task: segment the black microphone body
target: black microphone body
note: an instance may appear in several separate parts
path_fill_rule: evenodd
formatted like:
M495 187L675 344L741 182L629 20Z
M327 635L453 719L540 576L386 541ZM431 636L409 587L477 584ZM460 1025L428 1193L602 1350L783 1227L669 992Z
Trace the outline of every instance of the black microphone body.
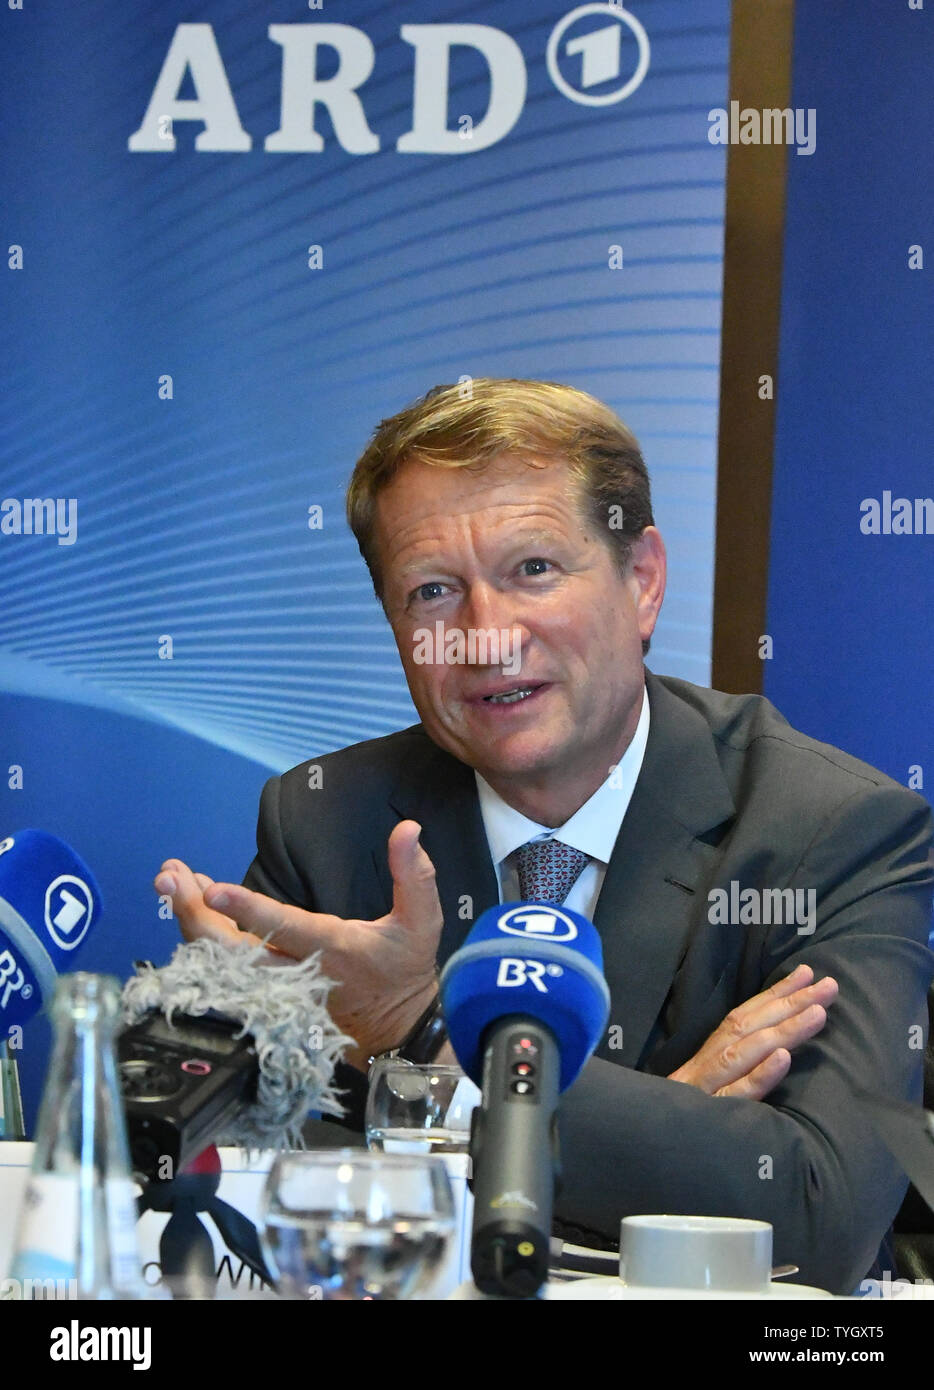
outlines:
M482 913L463 946L446 962L440 978L441 996L451 1044L464 1071L481 1087L482 1102L476 1111L470 1150L473 1162L474 1211L471 1267L477 1287L484 1293L517 1298L534 1296L547 1277L553 1201L558 1178L556 1098L574 1082L604 1034L611 1000L602 969L602 945L594 924L575 911L548 901L503 903Z
M534 1295L547 1277L553 1202L558 1169L557 1112L561 1064L557 1042L551 1030L532 1016L517 1014L504 1017L489 1025L483 1036L482 1102L474 1112L470 1144L473 1173L474 1212L470 1269L476 1284L482 1293L523 1298Z

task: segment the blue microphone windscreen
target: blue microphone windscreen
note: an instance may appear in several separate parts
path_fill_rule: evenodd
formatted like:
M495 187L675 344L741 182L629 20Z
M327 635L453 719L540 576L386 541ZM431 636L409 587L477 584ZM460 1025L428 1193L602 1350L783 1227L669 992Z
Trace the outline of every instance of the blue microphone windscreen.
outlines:
M51 995L57 973L70 965L72 958L101 913L100 889L82 859L61 839L40 830L22 830L0 840L0 1031L30 1018Z
M489 1024L514 1014L528 1014L550 1028L556 1039L561 1059L561 1090L570 1086L599 1042L609 1016L609 992L602 971L602 946L596 929L588 919L567 908L548 903L509 903L485 911L476 923L463 947L448 961L441 975L442 1004L452 1046L463 1069L478 1085L482 1085L482 1038Z

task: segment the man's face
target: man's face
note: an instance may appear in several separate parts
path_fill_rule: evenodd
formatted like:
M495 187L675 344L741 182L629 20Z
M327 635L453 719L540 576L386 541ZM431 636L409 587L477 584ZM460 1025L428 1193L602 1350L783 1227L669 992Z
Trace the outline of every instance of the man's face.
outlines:
M525 811L574 809L601 784L632 738L639 712L643 685L642 640L652 634L664 591L664 551L658 531L649 527L635 547L629 572L621 575L606 539L583 514L578 486L563 462L536 465L503 455L481 471L431 467L415 460L405 464L378 498L376 538L384 585L384 600L414 702L427 732L437 744L480 772L507 801ZM437 646L426 663L424 633L436 634L439 621L445 630L510 632L522 644L511 662L501 649L497 664L448 664Z

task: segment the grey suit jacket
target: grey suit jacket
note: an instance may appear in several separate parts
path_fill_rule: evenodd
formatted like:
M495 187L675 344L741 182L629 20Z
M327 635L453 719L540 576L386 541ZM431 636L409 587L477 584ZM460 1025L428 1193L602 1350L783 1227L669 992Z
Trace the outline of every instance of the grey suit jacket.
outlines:
M801 1281L849 1293L867 1273L906 1190L906 1179L862 1119L849 1093L852 1082L891 1096L920 1100L927 992L934 966L928 943L932 894L931 811L926 801L850 755L800 734L762 697L724 694L646 672L652 721L643 765L594 911L612 1000L609 1033L560 1105L563 1186L556 1212L567 1223L615 1242L622 1215L657 1212L743 1216L773 1224L775 1262L799 1264ZM260 808L257 854L244 882L282 901L359 920L379 918L392 907L385 843L398 820L412 817L423 826L422 841L436 868L444 919L439 965L458 947L477 915L499 899L472 771L436 746L419 726L318 758L321 786L309 788L308 763L266 783ZM841 989L822 1032L794 1052L790 1074L765 1102L709 1097L696 1088L667 1080L734 1006L782 978L801 961L837 979ZM801 934L797 922L711 924L709 892L734 888L815 890L817 930Z

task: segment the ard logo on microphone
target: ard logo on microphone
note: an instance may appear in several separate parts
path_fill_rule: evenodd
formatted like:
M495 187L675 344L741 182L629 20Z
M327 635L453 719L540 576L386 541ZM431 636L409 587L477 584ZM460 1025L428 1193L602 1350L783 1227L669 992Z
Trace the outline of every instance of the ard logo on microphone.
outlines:
M574 940L578 935L578 928L572 918L553 906L539 907L523 905L507 910L498 920L497 927L501 932L533 939L564 943Z
M60 949L67 951L74 950L84 938L90 924L93 912L93 899L89 888L81 879L73 875L64 874L58 877L49 885L45 897L45 924L52 939Z

